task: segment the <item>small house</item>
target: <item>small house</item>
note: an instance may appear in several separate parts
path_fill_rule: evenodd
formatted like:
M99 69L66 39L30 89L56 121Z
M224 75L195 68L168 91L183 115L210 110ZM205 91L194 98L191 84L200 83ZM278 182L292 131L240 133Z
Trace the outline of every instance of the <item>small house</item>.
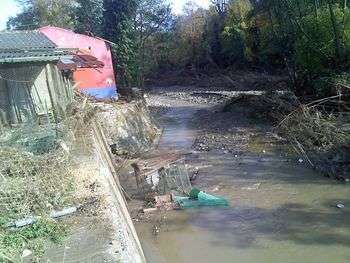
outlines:
M73 100L73 92L69 76L62 73L58 66L59 61L72 61L73 57L68 49L60 49L48 38L44 34L39 31L15 31L11 32L0 32L0 124L5 125L14 125L39 119L42 116L50 114L56 121L65 114L66 107Z
M73 77L74 81L81 92L100 99L104 99L117 98L117 88L113 66L112 56L110 46L108 42L100 38L74 33L73 31L51 26L48 26L38 29L60 48L77 48L81 56L93 56L103 63L103 67L98 68L92 67L79 68L73 72Z

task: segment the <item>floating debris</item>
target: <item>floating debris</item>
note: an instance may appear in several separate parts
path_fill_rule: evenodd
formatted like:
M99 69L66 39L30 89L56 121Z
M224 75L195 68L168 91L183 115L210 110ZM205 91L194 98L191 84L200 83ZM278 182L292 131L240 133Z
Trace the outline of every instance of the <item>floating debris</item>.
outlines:
M345 208L345 205L340 203L335 206L340 209Z
M189 197L178 196L174 196L174 200L179 204L182 209L194 208L198 207L219 206L229 206L229 204L227 200L221 197L214 196L206 193L195 188L194 189L193 188Z

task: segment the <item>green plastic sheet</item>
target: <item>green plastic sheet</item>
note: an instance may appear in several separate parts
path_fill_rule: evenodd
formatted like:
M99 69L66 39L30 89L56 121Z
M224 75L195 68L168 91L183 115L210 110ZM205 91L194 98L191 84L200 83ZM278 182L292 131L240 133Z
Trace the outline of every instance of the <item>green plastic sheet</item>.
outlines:
M180 206L180 207L184 209L200 207L217 206L228 206L229 202L225 199L221 197L213 196L202 191L198 193L198 199L192 199L189 197L175 196L175 202L177 202Z

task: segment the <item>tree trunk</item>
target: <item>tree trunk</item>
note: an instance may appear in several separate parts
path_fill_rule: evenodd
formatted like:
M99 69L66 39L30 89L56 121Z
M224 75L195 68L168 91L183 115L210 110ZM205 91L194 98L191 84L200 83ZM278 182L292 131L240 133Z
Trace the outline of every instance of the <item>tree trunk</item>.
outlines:
M140 31L140 44L139 46L141 54L139 54L139 60L138 71L139 78L138 83L141 90L142 96L144 93L144 71L145 63L144 65L145 57L145 48L144 31L144 27L143 10L141 10L140 15L141 28Z
M341 47L340 40L339 32L335 15L333 9L331 0L327 0L328 5L331 18L332 25L334 34L334 40L335 52L336 60L339 60L341 51Z
M318 22L318 5L317 0L314 0L314 8L315 12L316 22Z

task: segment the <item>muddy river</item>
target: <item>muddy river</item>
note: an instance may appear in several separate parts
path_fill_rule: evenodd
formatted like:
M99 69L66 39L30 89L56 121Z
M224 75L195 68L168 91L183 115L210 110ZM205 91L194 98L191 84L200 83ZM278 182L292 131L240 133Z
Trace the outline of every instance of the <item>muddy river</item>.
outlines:
M350 195L349 186L324 177L311 169L304 163L288 159L272 149L262 151L251 149L239 155L223 153L223 151L195 152L188 158L187 164L201 168L195 186L210 193L225 197L230 201L230 207L224 208L195 209L182 211L174 211L166 213L166 222L157 236L152 235L152 223L140 223L136 225L148 262L153 263L190 263L194 262L241 263L301 262L306 263L350 263ZM160 120L165 130L159 148L189 150L198 130L189 128L196 112L201 107L193 105L175 103L172 107ZM342 204L345 208L338 208L337 204Z

